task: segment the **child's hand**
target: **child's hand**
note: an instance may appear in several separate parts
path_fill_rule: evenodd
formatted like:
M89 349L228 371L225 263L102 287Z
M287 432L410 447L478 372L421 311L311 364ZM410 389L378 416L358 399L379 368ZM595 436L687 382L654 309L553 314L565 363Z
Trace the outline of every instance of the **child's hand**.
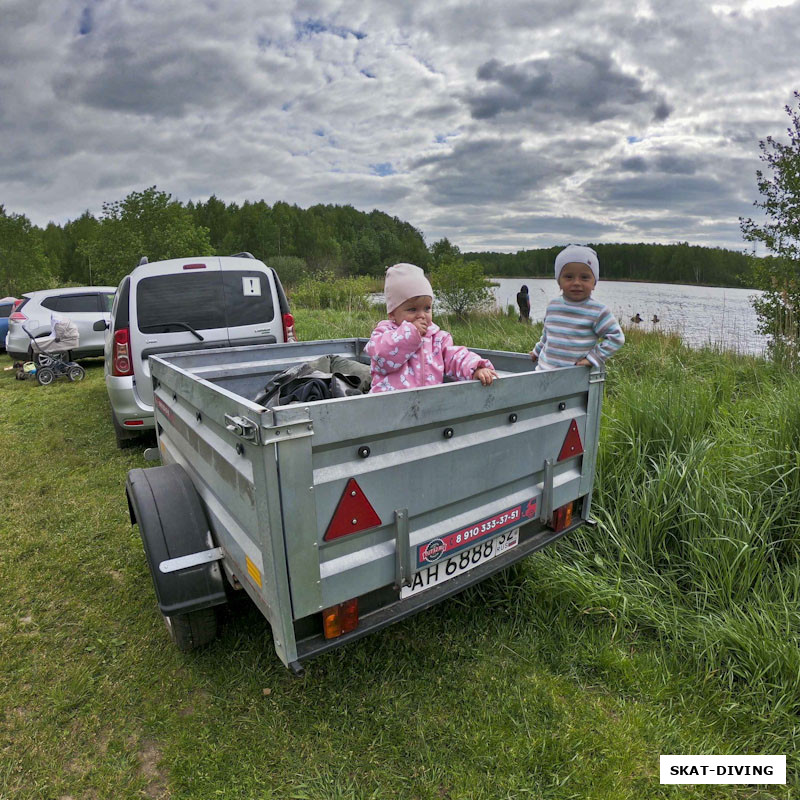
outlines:
M576 364L578 366L585 366L592 367L594 366L588 359L584 357L577 361Z
M536 351L531 351L530 353L530 357L533 362L537 362L538 360L538 355L534 352Z
M428 326L427 320L421 319L416 319L412 321L412 323L419 333L421 337L425 336Z
M491 385L494 379L498 376L495 370L487 368L478 368L473 374L473 379L479 380L483 386L487 386Z

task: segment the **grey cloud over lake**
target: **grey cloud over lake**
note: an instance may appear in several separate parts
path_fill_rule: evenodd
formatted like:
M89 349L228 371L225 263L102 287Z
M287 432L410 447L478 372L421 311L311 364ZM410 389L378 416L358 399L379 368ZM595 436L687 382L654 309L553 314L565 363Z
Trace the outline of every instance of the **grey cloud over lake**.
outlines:
M579 241L683 241L743 248L737 217L753 214L760 138L785 134L785 105L799 86L794 54L800 15L799 0L732 0L715 4L570 0L557 4L542 0L452 3L331 0L225 4L212 0L194 3L4 0L0 38L0 201L8 212L26 213L35 223L62 222L153 184L182 200L203 200L212 194L230 201L350 204L368 211L375 207L413 223L432 241L446 235L465 250L504 249Z

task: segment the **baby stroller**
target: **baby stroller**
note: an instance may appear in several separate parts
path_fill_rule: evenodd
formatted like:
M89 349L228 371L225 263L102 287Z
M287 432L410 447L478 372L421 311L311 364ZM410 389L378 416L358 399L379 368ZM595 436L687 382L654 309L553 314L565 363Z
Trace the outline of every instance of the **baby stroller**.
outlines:
M33 361L26 364L18 371L16 377L21 380L34 375L39 383L44 386L51 384L57 377L66 377L72 382L83 380L85 373L84 368L75 362L67 360L67 353L79 344L79 335L75 324L64 318L58 318L54 315L51 319L54 331L47 337L37 340L23 324L22 328L30 338Z

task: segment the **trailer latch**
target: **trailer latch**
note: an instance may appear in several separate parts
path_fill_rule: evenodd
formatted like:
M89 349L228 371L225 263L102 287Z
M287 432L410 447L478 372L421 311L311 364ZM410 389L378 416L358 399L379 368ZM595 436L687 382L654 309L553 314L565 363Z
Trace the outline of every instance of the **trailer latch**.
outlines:
M226 424L226 429L241 438L257 444L261 441L259 425L246 417L225 414L224 417Z

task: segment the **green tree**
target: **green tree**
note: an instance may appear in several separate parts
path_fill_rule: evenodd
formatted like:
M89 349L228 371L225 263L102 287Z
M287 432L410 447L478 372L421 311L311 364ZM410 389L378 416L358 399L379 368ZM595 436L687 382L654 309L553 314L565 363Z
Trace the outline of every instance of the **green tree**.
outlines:
M104 203L102 219L93 234L80 242L78 249L88 260L95 283L115 284L138 264L143 255L151 261L180 257L209 255L213 253L208 230L194 223L191 211L165 193L153 186L141 192L132 192L124 200Z
M56 282L56 277L44 249L41 230L32 225L28 218L20 214L6 214L4 207L0 204L0 296L19 296L23 293L52 287Z
M276 270L283 286L293 286L306 277L308 273L308 269L306 263L303 259L292 256L273 256L266 259L266 264Z
M433 243L430 247L430 253L434 268L446 261L456 261L461 255L460 249L451 243L446 237Z
M464 317L469 312L484 309L492 303L492 293L485 277L482 264L478 261L465 262L461 257L442 258L431 273L431 281L437 299L448 312Z
M799 109L787 105L785 109L790 119L788 143L779 142L770 136L759 143L760 159L766 168L756 171L758 191L762 198L753 204L762 210L764 219L740 218L741 231L747 241L763 243L772 256L755 263L753 271L757 287L763 290L764 294L752 301L760 323L760 332L769 336L772 353L796 366L800 359L800 93L795 92L794 97Z

